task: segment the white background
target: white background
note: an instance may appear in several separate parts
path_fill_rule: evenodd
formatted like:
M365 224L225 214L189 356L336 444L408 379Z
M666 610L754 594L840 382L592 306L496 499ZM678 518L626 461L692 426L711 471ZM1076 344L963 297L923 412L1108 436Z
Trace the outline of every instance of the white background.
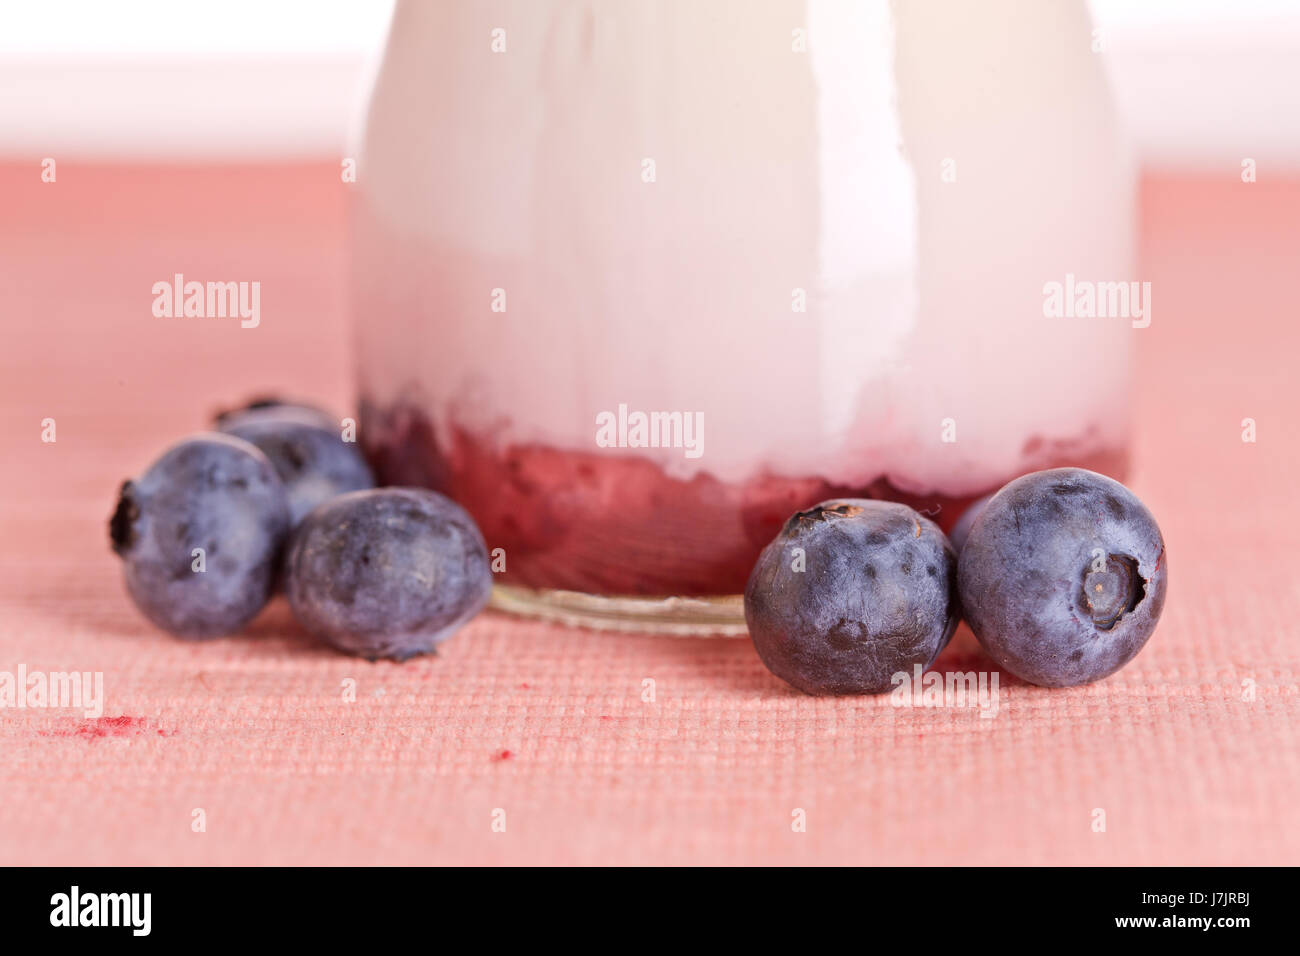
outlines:
M392 0L0 0L0 157L42 155L162 159L319 158L340 156L359 114L367 76L383 44ZM1300 0L1092 0L1119 101L1135 141L1149 167L1237 168L1243 155L1267 166L1300 168Z

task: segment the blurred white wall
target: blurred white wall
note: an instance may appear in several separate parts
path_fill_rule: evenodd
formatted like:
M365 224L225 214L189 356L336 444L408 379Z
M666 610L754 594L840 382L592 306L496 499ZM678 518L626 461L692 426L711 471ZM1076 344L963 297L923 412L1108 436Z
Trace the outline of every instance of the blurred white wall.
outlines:
M1225 170L1239 175L1242 158L1255 158L1262 177L1271 169L1300 170L1300 0L1090 0L1102 36L1119 104L1145 163L1150 167Z
M318 158L340 156L358 112L366 77L382 45L393 0L0 0L0 156L148 157L169 159ZM1235 170L1247 155L1267 167L1300 169L1300 0L1091 0L1104 49L1131 134L1148 166Z
M0 0L0 155L180 159L308 159L340 156L351 125L359 114L367 73L383 46L393 0Z

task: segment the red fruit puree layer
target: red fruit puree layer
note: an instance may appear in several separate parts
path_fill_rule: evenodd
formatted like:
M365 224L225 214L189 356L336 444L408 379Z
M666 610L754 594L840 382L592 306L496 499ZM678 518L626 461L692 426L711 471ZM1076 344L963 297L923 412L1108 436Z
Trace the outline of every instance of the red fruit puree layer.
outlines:
M735 594L743 590L757 556L792 513L834 497L868 497L904 502L932 518L947 532L970 502L993 488L962 497L902 492L882 477L865 486L838 484L819 477L759 476L741 483L724 483L704 473L685 480L668 476L654 462L631 455L614 457L527 444L502 447L457 428L438 436L425 415L406 406L386 412L362 403L360 431L365 449L382 484L430 487L464 505L480 526L489 549L504 548L507 569L497 580L514 585L582 591L593 594L658 596ZM1064 447L1035 442L1035 469L1075 464L1121 478L1126 463L1122 453L1093 454L1082 460Z

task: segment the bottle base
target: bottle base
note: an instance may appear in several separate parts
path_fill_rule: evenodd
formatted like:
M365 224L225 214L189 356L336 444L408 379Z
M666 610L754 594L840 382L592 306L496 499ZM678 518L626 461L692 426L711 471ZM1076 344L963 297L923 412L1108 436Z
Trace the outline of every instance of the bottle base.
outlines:
M575 591L539 589L500 584L494 585L489 607L517 616L594 630L690 637L747 637L742 596L737 594L702 597L597 596Z

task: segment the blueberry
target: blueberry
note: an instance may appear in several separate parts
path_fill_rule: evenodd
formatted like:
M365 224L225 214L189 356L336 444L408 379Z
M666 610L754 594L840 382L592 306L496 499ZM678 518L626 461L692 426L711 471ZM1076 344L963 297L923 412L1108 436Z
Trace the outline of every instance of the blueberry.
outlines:
M959 556L969 533L969 531L975 520L993 496L993 492L974 501L967 507L949 533L949 539Z
M343 441L337 423L319 410L305 406L272 404L250 408L218 417L219 430L251 442L265 453L284 482L288 493L291 522L295 525L318 504L338 494L374 487L373 475L355 444Z
M295 616L308 631L342 650L369 658L390 657L400 660L430 651L485 606L491 587L491 573L484 539L468 513L448 498L426 489L387 488L340 495L314 509L293 533L285 561L286 590Z
M127 591L144 615L158 626L180 637L201 638L234 633L254 617L270 597L280 555L290 526L286 490L268 459L255 446L235 437L213 433L189 438L172 446L138 478L124 483L109 527L112 547L122 559Z
M338 422L332 414L316 406L304 403L286 401L277 397L262 397L248 402L236 408L219 411L214 417L214 425L218 430L225 431L227 426L241 423L261 421L269 418L288 417L319 425L320 427L337 430Z
M1160 530L1147 508L1122 484L1099 474L1079 468L1062 468L1025 475L1002 487L974 521L959 561L959 588L966 619L985 650L1002 667L1031 683L1057 687L1084 684L1112 674L1139 653L1155 628L1165 600L1168 563Z
M955 593L956 558L951 544L935 524L905 505L871 499L829 500L790 518L778 536L762 551L745 590L746 621L759 656L774 674L801 690L813 694L879 693L890 689L895 673L912 673L915 665L929 667L950 639L960 618Z

